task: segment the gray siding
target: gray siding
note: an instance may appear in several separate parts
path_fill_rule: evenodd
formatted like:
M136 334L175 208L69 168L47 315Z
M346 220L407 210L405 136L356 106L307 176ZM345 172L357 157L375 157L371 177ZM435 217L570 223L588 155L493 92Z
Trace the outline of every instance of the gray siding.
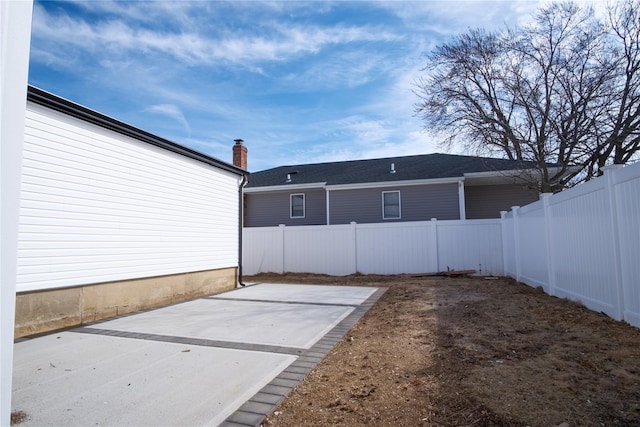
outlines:
M465 201L466 217L469 219L499 218L502 210L506 211L510 210L511 206L523 206L539 199L539 193L516 184L500 185L465 186Z
M437 218L441 220L459 219L458 183L447 184L401 187L392 187L381 189L335 190L330 192L330 218L331 224L346 224L351 222L366 223L415 221L428 220L432 218ZM400 191L401 207L401 219L395 220L383 220L382 215L382 191Z
M246 226L253 227L262 227L275 226L282 224L289 226L304 225L322 225L326 224L326 196L325 190L309 190L266 193L250 193L246 194ZM290 194L305 194L305 218L290 218Z

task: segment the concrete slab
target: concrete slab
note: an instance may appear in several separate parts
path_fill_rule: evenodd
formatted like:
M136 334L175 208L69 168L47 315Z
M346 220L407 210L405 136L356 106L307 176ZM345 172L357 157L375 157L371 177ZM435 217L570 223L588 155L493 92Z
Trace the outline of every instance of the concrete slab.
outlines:
M335 306L322 306L214 299L200 299L109 321L91 326L92 328L197 338L268 345L274 345L301 348L308 348L330 330L353 310L353 307ZM241 292L235 290L233 294Z
M359 305L372 295L376 289L369 287L317 285L264 283L262 284L254 285L217 295L216 298L240 299L264 301L298 302L346 305Z
M20 426L115 426L218 425L268 383L294 360L295 356L267 353L182 345L124 338L63 332L15 344L13 398L13 408L27 412L29 419Z
M14 346L13 410L25 411L28 417L22 426L165 426L258 425L313 367L320 361L384 291L376 288L262 284L196 300L93 324L63 332L17 342Z

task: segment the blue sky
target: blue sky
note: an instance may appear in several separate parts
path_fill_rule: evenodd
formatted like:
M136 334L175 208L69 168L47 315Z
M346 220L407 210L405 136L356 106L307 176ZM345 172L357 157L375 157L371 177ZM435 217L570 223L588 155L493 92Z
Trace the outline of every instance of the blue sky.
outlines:
M427 51L472 27L494 28L527 22L542 3L535 1L421 1L357 2L151 1L113 2L107 1L55 2L35 0L33 15L29 83L75 102L165 138L231 163L232 140L242 138L249 150L249 171L256 171L287 164L309 163L443 152L436 137L424 131L413 111L417 98L412 91L412 83L422 74Z

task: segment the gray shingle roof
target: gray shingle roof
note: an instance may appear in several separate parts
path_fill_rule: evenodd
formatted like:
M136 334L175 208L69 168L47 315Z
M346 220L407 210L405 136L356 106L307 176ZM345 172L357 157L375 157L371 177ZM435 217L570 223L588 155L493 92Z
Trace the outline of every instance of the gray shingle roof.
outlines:
M329 185L356 184L375 182L387 182L430 179L462 177L465 173L501 171L534 168L533 164L512 160L436 153L432 154L362 160L283 166L257 172L251 173L247 187L252 188L258 187L325 182ZM393 162L396 173L389 173ZM291 182L286 182L287 174L290 174Z

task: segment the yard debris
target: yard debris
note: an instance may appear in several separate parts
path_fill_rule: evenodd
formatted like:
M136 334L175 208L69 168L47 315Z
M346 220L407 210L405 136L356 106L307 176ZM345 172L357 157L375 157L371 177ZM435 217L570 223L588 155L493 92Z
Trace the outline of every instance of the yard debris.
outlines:
M420 274L418 275L411 275L411 277L419 278L426 277L442 277L457 278L457 277L470 275L476 273L476 270L448 270L446 271Z
M26 412L22 411L15 411L11 413L10 418L10 425L16 425L21 423L28 419Z

